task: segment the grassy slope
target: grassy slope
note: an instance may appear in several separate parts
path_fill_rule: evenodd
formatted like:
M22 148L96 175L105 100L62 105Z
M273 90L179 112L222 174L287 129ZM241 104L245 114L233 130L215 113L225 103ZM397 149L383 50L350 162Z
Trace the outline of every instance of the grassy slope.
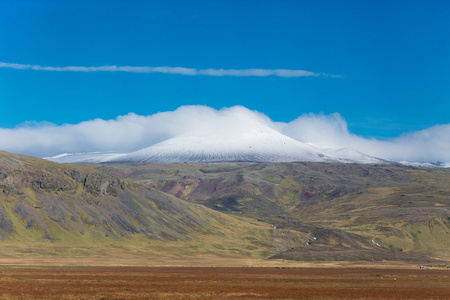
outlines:
M117 164L91 165L96 168L121 177L135 180L180 198L205 205L216 210L235 215L243 215L269 223L280 229L288 229L302 232L305 241L310 241L312 245L295 247L275 257L293 259L324 260L368 260L391 259L417 260L424 259L417 254L449 260L450 238L450 172L446 169L429 169L398 166L380 166L345 164L306 163L272 164L229 163L222 164Z
M157 190L124 180L89 168L58 164L31 157L0 152L0 242L2 246L0 252L1 258L60 257L114 257L118 258L204 256L243 257L264 258L303 243L302 237L294 231L275 231L267 224L238 216L231 216L212 210L201 205L184 201Z

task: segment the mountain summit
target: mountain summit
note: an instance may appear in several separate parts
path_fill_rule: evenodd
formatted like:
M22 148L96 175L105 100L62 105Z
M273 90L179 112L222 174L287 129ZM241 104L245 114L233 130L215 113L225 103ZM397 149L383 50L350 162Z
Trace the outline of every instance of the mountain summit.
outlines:
M308 144L302 143L286 136L271 128L259 122L256 122L245 128L229 131L225 130L217 132L207 131L194 134L184 135L178 136L135 152L131 153L115 158L116 161L124 161L128 162L132 161L145 162L149 161L162 162L209 162L232 161L263 162L281 162L302 160L313 161L324 161L332 159L320 149Z
M369 156L351 149L322 149L312 144L297 141L256 120L247 120L244 127L224 126L220 128L206 128L187 134L178 135L161 142L131 153L85 153L63 154L46 159L58 162L70 163L75 162L161 162L165 163L188 162L285 162L297 161L363 163L389 163L387 161Z

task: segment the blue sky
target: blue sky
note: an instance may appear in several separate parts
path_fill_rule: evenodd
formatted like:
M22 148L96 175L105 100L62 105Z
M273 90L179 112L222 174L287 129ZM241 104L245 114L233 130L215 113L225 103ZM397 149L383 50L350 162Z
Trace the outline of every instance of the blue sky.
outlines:
M450 17L450 1L193 1L99 1L1 0L0 5L0 62L6 63L0 69L0 128L13 128L25 122L49 122L57 124L73 124L97 118L108 120L132 112L142 116L174 110L183 105L205 105L217 109L239 105L264 113L274 121L290 122L305 113L328 114L337 112L347 121L350 132L364 137L384 139L450 122ZM197 69L233 70L264 69L306 70L319 76L283 77L279 76L221 76L99 71L88 72L32 70L24 65L59 67L77 66L88 67L115 66L156 67L180 67ZM10 64L20 64L23 68L12 68Z

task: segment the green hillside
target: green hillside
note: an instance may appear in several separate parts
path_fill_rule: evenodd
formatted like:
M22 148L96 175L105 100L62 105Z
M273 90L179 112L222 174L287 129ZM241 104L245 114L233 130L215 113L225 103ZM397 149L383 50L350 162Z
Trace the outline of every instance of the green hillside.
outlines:
M302 260L423 260L427 257L450 260L450 170L446 169L409 167L397 165L383 166L348 164L306 163L233 163L199 164L148 164L112 164L90 165L95 168L123 178L127 178L193 203L202 204L212 209L232 215L245 216L271 224L277 230L291 230L301 232L307 245L297 246L275 255L274 258Z
M0 152L0 257L55 256L67 257L100 256L110 253L121 256L169 256L220 255L230 257L266 258L304 242L302 236L295 232L276 232L267 224L250 219L223 214L201 205L184 201L153 188L129 181L90 168L59 164L36 158L4 152Z

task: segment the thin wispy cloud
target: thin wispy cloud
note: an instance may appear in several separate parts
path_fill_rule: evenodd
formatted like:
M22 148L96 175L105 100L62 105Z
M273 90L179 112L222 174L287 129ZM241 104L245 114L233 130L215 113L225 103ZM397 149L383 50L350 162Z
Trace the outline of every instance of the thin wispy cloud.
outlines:
M258 121L294 139L304 143L311 143L323 148L352 148L372 156L399 161L435 162L439 161L450 162L450 139L450 124L437 125L420 131L412 132L390 140L367 139L349 132L346 120L338 113L328 115L318 114L305 114L290 122L275 122L262 113L238 106L218 110L205 106L183 106L174 111L162 112L147 116L136 115L132 113L110 120L96 119L74 124L57 125L45 122L41 123L28 122L13 129L0 128L0 149L8 151L44 157L66 152L103 151L129 152L139 150L170 138L182 135L200 135L208 131L219 133L238 134L245 128L254 123L248 120Z
M319 76L340 77L340 75L332 75L302 70L278 69L261 69L257 68L245 69L202 69L179 67L175 67L163 66L159 67L143 66L99 66L95 67L83 66L70 66L60 67L23 64L0 62L0 68L4 68L22 70L49 71L54 72L116 72L139 73L154 73L173 74L193 76L213 76L218 77L222 76L245 77L265 77L269 76L286 77L315 77Z

